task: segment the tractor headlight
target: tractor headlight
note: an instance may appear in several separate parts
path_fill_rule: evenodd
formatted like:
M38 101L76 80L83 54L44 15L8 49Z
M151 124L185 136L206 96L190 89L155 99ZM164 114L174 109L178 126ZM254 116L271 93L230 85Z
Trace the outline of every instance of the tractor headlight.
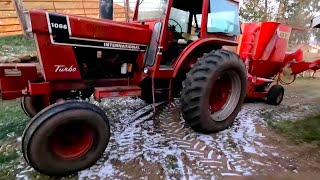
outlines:
M143 71L145 74L148 74L149 70L148 67L145 67Z

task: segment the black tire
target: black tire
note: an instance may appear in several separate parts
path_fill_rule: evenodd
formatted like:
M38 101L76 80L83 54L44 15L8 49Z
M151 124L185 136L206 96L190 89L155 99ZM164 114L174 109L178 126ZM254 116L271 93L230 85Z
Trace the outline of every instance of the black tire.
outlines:
M42 97L40 96L23 96L25 97L21 97L21 103L20 101L21 107L22 109L27 116L31 118L33 117L39 112L43 109L45 108L45 104L44 106L42 102Z
M283 86L279 85L276 85L272 86L268 92L267 99L267 104L274 105L280 105L283 99L284 95L284 90Z
M182 92L182 115L186 122L196 131L204 133L211 133L223 130L231 126L240 110L244 101L246 95L247 83L246 68L240 57L235 53L224 50L216 50L204 55L194 66L187 75ZM230 97L226 98L226 104L224 108L223 106L217 115L221 112L227 117L220 119L217 117L211 117L217 114L208 111L212 108L209 104L212 91L215 91L215 87L216 83L220 77L224 76L232 78L232 83L236 82L239 87L237 89L235 85L231 85L232 90L237 90L237 93L230 93ZM233 98L234 102L231 101ZM237 96L233 95L237 94Z
M51 176L65 176L87 168L93 165L103 154L109 142L110 136L110 129L107 117L103 111L98 107L87 102L71 101L66 101L66 102L54 104L46 108L40 112L34 117L25 130L22 141L22 152L25 159L32 167L41 173Z

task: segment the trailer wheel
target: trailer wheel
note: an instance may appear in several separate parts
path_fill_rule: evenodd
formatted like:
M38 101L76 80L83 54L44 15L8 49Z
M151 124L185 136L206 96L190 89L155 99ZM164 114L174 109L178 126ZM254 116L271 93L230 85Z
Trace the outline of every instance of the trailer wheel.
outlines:
M283 99L284 95L284 90L283 86L279 85L276 85L272 86L268 92L267 99L267 103L271 105L280 105Z
M108 144L110 137L110 127L106 116L100 108L87 102L71 101L67 101L67 102L54 104L46 108L35 116L25 130L22 141L22 151L25 159L33 168L42 173L52 176L63 176L68 175L91 166L102 156Z
M42 97L40 96L23 96L25 97L21 97L21 103L20 101L21 107L22 109L27 116L31 118L33 117L39 112L43 109L45 108L45 104L44 106L42 102Z
M182 92L182 114L185 120L194 130L205 133L210 133L224 130L232 125L243 104L246 94L247 82L246 69L240 57L234 53L224 50L216 50L218 51L213 51L201 58L195 65L187 75Z

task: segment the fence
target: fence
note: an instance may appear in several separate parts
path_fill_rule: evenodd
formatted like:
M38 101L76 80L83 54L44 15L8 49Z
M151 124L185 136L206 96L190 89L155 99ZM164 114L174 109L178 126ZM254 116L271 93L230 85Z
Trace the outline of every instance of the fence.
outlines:
M42 9L53 12L76 15L81 16L99 18L99 0L23 0L23 7L26 9ZM15 10L13 1L9 0L0 0L0 36L6 35L10 35L21 34L22 32L21 28L17 14ZM114 0L114 20L119 21L126 21L126 17L125 0ZM132 18L133 14L133 8L136 0L131 0L129 1L131 9L129 14L129 18Z

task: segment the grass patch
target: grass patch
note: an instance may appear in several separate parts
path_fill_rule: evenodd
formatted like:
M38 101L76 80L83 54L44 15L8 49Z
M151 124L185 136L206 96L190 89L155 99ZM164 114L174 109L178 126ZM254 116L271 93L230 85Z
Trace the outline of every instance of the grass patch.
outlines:
M31 45L35 47L34 39L32 38L28 38L22 35L18 35L14 36L9 36L1 37L0 40L0 45L4 45L17 46L29 46Z
M21 145L17 143L17 137L21 136L26 125L29 120L26 116L22 111L18 100L8 101L0 101L0 158L0 180L16 179L16 175L17 171L16 167L19 162L20 156L17 152L17 147Z
M268 123L278 132L285 135L287 137L297 143L307 143L314 144L318 146L320 146L320 115L312 117L310 117L302 120L294 121L271 122Z
M15 179L17 168L19 158L19 154L17 152L16 148L17 146L11 142L10 144L1 145L4 147L1 147L0 152L0 180L2 180Z
M32 54L32 52L36 50L36 47L35 42L33 38L28 38L22 35L18 35L16 36L12 36L0 37L0 56L8 56L26 54Z
M11 137L17 137L21 136L25 127L29 120L29 119L23 112L20 106L20 102L19 100L16 100L12 101L0 101L0 142L5 140Z
M7 153L3 152L0 153L0 164L7 164L17 159L18 157L18 153L17 155L16 151L11 151Z
M12 180L16 179L16 173L17 173L15 168L13 168L17 165L16 163L12 163L12 164L5 166L1 165L3 166L0 166L0 180Z

